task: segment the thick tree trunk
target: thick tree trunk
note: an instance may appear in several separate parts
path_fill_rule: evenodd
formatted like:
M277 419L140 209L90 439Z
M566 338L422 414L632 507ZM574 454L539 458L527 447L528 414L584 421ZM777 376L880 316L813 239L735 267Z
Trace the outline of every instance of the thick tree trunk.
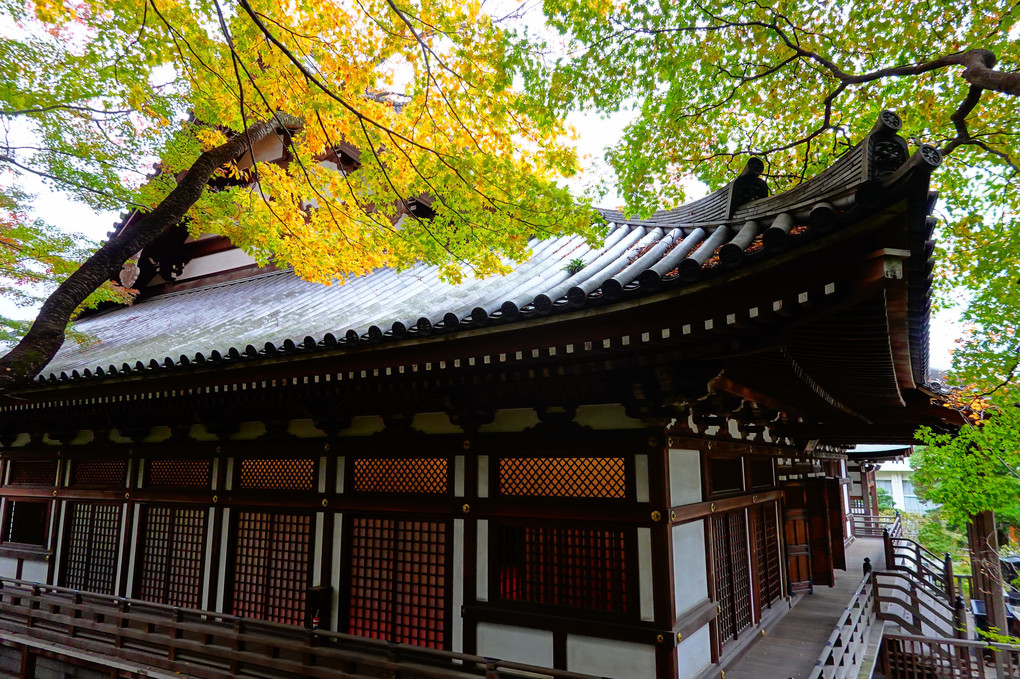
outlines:
M272 132L278 126L274 120L252 125L245 133L237 135L224 144L201 154L175 188L160 204L128 229L102 246L47 298L29 332L11 352L0 358L0 391L5 391L18 384L32 379L47 365L62 345L66 328L75 310L95 290L117 274L126 261L184 218L187 212L201 196L215 170L244 153L252 145Z
M986 511L972 516L968 529L968 546L971 554L973 585L972 597L981 599L985 602L988 625L1004 634L1008 633L1006 617L1002 575L999 560L998 543L994 512Z

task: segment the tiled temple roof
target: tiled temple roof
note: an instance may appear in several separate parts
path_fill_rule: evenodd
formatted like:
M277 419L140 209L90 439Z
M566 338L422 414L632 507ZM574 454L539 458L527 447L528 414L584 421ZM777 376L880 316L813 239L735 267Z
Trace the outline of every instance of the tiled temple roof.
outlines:
M83 348L67 342L38 379L49 383L176 370L199 364L209 365L433 336L498 324L523 323L552 314L613 304L707 280L723 280L734 271L831 234L853 221L854 203L893 183L919 165L938 165L938 151L924 146L908 160L905 142L895 134L899 122L884 113L872 134L819 175L783 193L768 197L756 158L736 181L700 200L638 221L615 211L602 211L610 226L605 242L593 249L579 237L562 237L532 242L534 255L507 275L453 285L439 280L437 267L420 265L402 272L383 269L332 287L305 282L289 271L278 271L153 297L79 320L77 329L99 340ZM578 259L584 266L573 272Z

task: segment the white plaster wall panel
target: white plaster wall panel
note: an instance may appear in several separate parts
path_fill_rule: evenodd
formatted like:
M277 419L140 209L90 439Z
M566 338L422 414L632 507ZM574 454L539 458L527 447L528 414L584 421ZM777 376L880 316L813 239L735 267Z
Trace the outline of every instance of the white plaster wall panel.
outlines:
M670 489L670 506L676 506L695 503L702 501L701 466L700 451L688 449L670 449L668 453Z
M577 424L599 430L642 429L647 426L640 420L634 419L627 416L624 406L620 404L605 404L603 405L585 405L578 407L574 420Z
M189 430L189 436L197 441L206 442L219 440L219 437L209 432L204 424L194 424Z
M116 571L116 585L115 592L122 597L126 593L121 590L121 576L123 572L124 564L124 550L126 542L129 522L129 505L122 506L120 538L118 542L118 551Z
M849 484L842 484L841 488L843 499L843 506L845 514L844 518L845 524L845 536L848 537L853 535L852 513L851 509Z
M343 534L343 513L333 513L333 520L334 531L333 536L333 558L331 578L332 590L332 630L339 630L339 610L341 582L341 573Z
M496 412L493 422L483 425L478 428L479 433L499 433L523 431L540 423L536 411L532 408L520 408L516 409L503 409Z
M477 652L479 656L508 660L545 667L553 667L553 634L549 631L524 628L487 623L479 623L476 630Z
M450 421L448 414L441 412L433 413L419 413L414 415L412 421L412 427L417 430L429 434L463 434L464 430Z
M648 456L643 454L635 455L635 498L637 502L648 502L650 498L650 493L648 473Z
M6 557L0 557L0 576L12 578L15 578L17 574L17 559Z
M327 436L325 432L317 428L312 420L305 418L291 420L287 430L289 434L295 437L304 439L311 438L324 438Z
M705 625L682 641L676 646L677 662L679 670L678 679L694 679L711 664L711 639L709 626Z
M381 432L385 428L385 424L381 416L354 416L351 421L351 426L340 431L338 436L342 437L365 436Z
M313 586L320 586L326 584L322 582L322 565L324 553L324 538L325 516L325 512L317 512L315 515L313 557L313 574L312 578Z
M489 456L479 456L477 460L478 474L478 482L477 495L481 498L487 498L489 489Z
M476 537L477 548L476 567L476 598L481 601L488 601L488 520L477 520Z
M567 635L567 667L569 671L616 679L655 679L655 652L652 646L622 641L573 635Z
M678 616L708 598L707 559L706 557L704 519L672 527L672 538L675 602L675 610Z
M163 442L171 438L172 432L169 426L160 425L152 427L149 434L142 440L146 443L158 443Z
M127 588L127 593L133 592L136 569L137 549L141 540L137 539L131 541L129 552ZM141 521L140 520L141 511L137 510L134 513L132 535L136 536L140 536L139 530Z
M646 527L637 528L637 540L639 601L640 619L646 621L654 621L654 603L652 563L651 529Z
M459 455L454 457L454 493L455 497L464 497L465 491L465 456Z
M452 598L451 602L452 618L452 650L456 652L463 652L463 619L461 613L464 597L464 558L465 554L464 535L464 519L453 519L453 557L452 580Z
M46 562L40 561L33 561L27 560L23 562L22 570L22 574L21 578L28 581L42 583L46 582L48 571L48 566Z
M256 260L239 249L232 249L195 258L186 265L177 280L182 281L255 264ZM272 319L268 319L271 324Z
M219 586L217 591L216 612L224 612L224 601L227 578L227 558L221 558L218 571L218 580ZM220 554L223 555L229 554L229 544L228 540L230 531L231 508L224 508L222 516Z
M64 532L66 524L66 501L58 501L54 513L58 515L56 519L57 532L55 553L54 558L55 559L54 578L53 583L59 582L61 573L61 565L64 554Z
M209 508L207 518L206 539L205 544L204 559L203 588L201 598L203 608L209 609L213 608L213 603L210 599L210 590L212 574L212 558L214 539L214 528L217 518L217 508ZM214 461L214 479L215 477L215 467L216 461Z

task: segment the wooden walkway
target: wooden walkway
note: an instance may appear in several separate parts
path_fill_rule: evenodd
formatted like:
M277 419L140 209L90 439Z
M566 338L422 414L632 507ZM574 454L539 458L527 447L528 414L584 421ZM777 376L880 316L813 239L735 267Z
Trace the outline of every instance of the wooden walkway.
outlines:
M823 648L863 576L862 564L865 557L870 557L875 570L884 570L883 541L879 538L858 538L847 550L847 572L837 571L835 587L816 587L812 595L801 595L791 611L766 629L763 637L742 656L725 669L726 679L799 679L809 676Z

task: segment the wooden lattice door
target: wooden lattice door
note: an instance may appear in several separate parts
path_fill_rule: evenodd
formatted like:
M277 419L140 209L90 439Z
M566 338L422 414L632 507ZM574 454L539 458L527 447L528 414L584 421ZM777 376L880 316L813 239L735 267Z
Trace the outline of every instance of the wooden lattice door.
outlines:
M309 583L311 552L311 517L307 515L281 514L258 512L239 512L235 526L235 538L233 584L233 611L235 615L295 625L305 625L311 617L306 606Z
M783 518L787 560L787 576L791 592L813 591L813 584L811 564L811 546L807 516L805 488L801 483L791 483L784 486Z
M201 608L202 574L206 525L206 511L202 509L154 506L145 508L141 538L141 556L137 596L145 600L177 606L192 608Z
M118 553L121 527L121 509L119 505L82 502L73 502L68 505L67 532L65 558L60 580L62 586L84 591L113 595L116 586Z
M782 581L781 550L779 539L777 504L774 502L757 506L751 514L753 525L757 586L759 610L769 606L783 596Z
M366 518L353 518L350 526L347 630L352 634L435 648L448 648L447 600L449 591L447 561L449 531L446 522Z
M751 585L749 561L747 523L745 510L712 516L712 537L716 600L720 610L718 618L719 639L721 643L737 637L740 632L752 624Z

